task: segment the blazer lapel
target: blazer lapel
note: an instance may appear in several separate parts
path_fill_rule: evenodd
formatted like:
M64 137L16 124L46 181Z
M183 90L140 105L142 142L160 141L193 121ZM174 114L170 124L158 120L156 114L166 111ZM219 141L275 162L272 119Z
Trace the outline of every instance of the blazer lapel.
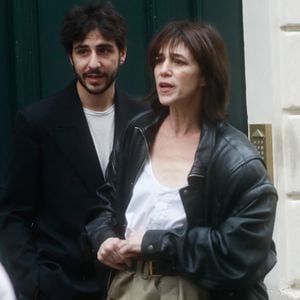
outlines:
M69 161L71 166L87 187L92 195L95 196L96 190L104 181L104 177L100 165L95 148L81 104L76 88L76 84L74 82L61 96L57 98L57 104L58 110L53 119L52 124L48 127L53 138L64 154L67 161Z

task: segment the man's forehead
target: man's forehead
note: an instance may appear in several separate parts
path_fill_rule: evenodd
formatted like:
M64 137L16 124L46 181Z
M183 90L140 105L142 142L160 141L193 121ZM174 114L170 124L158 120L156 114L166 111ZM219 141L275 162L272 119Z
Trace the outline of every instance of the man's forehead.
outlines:
M97 42L97 44L102 44L109 45L113 47L117 47L116 42L103 36L103 34L97 29L93 30L92 30L86 34L86 35L82 40L75 42L74 41L74 46L83 45L86 43L90 42L88 41Z

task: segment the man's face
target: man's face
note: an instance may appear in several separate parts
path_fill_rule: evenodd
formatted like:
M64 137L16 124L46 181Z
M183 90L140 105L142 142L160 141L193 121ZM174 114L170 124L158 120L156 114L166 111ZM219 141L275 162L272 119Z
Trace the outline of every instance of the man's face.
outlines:
M119 50L115 42L114 41L106 40L98 30L94 30L89 32L83 41L74 43L70 60L78 79L79 83L91 94L101 94L111 87L112 87L118 73L119 67L126 59L126 50Z

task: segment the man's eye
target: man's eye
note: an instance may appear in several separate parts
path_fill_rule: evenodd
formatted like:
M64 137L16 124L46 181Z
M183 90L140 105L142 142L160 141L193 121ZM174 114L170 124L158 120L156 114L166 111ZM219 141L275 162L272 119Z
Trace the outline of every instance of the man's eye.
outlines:
M104 54L104 55L109 53L110 52L106 49L102 49L97 52L100 54Z
M97 50L98 55L110 55L108 54L112 53L113 50L109 48L101 48Z
M75 52L79 55L84 56L88 54L88 51L85 49L79 49Z

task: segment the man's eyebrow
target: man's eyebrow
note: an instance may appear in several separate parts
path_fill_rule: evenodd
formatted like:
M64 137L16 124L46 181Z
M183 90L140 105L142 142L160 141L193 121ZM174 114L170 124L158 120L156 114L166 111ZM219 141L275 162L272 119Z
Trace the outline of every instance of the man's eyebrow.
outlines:
M110 49L114 48L113 44L107 43L103 43L96 45L96 48L112 48ZM81 45L81 43L76 45L75 44L74 49L90 48L89 47L88 45L82 43Z
M75 45L74 48L75 49L79 49L86 48L89 46L82 44L77 44L79 45Z
M114 48L113 44L107 43L102 43L98 45L95 46L98 48Z

